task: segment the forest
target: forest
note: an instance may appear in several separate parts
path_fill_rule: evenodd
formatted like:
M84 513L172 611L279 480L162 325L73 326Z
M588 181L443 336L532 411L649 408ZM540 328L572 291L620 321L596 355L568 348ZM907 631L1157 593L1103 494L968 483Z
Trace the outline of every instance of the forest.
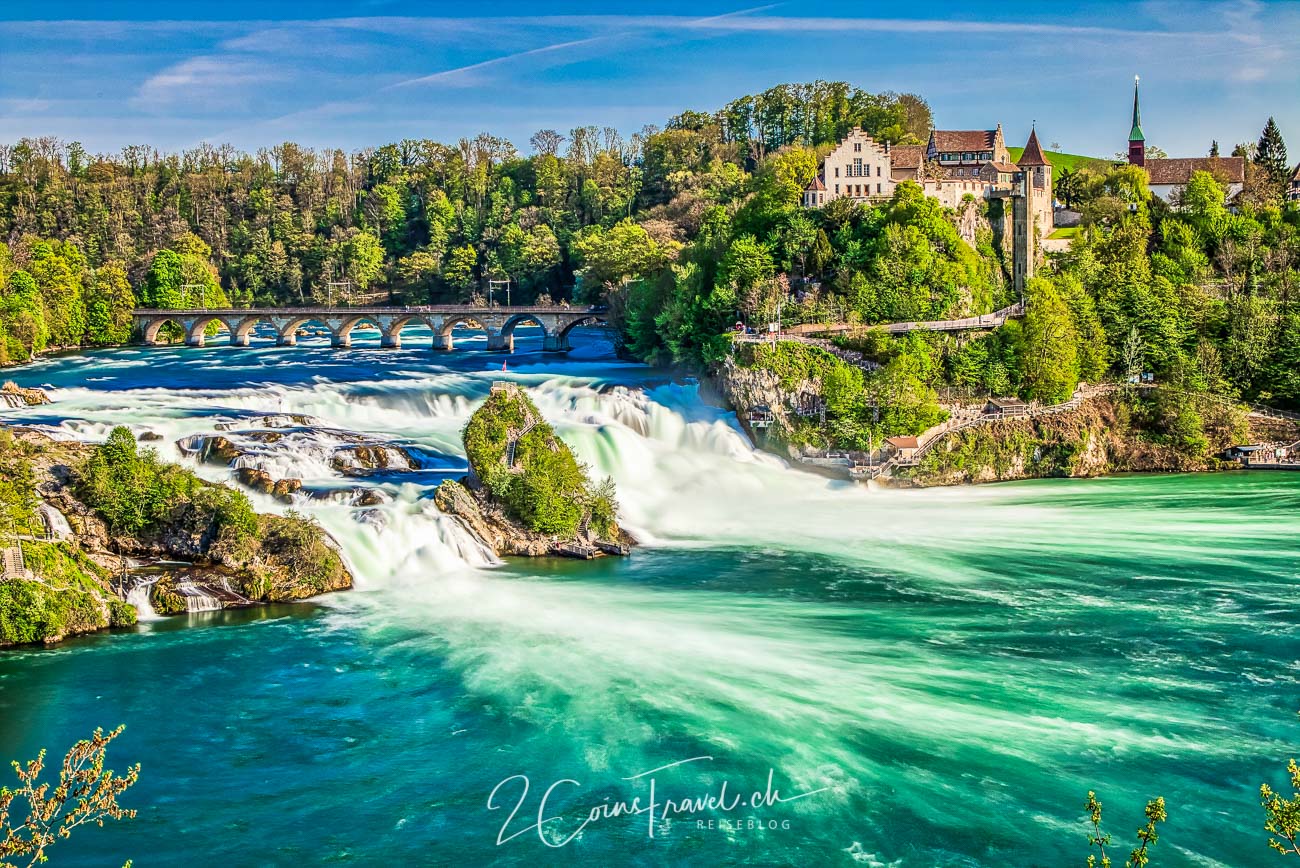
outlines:
M734 100L716 111L687 111L626 138L613 129L539 130L525 153L487 133L451 144L415 139L352 153L282 144L249 155L221 145L164 155L144 146L93 156L77 144L40 137L0 148L0 363L19 363L51 348L116 344L129 340L132 307L293 305L324 301L330 284L346 286L349 301L400 304L472 300L490 280L510 280L515 303L550 299L609 304L626 355L652 363L702 369L727 356L733 323L836 321L861 324L984 313L1013 301L1008 262L974 201L979 229L972 245L958 233L958 216L904 183L889 201L867 204L838 199L817 210L800 207L801 192L816 174L820 160L854 125L890 144L924 143L934 120L924 99L912 94L870 93L841 81L779 86ZM1257 141L1236 146L1248 159L1248 185L1229 203L1217 179L1200 172L1173 206L1149 195L1144 170L1102 161L1080 162L1062 182L1083 222L1066 253L1049 257L1027 288L1028 316L985 335L958 339L922 335L894 341L864 330L848 341L884 364L878 377L841 373L850 398L835 401L844 442L857 442L867 406L879 424L879 395L909 395L919 408L886 434L916 426L942 388L1056 401L1084 381L1146 373L1184 387L1293 407L1300 406L1300 210L1284 198L1291 167L1272 121Z

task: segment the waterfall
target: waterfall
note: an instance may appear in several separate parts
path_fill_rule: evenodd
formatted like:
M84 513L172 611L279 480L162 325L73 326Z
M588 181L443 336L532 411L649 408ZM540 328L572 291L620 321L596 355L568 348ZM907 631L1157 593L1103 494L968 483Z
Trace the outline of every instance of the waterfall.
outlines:
M57 540L63 540L72 536L73 531L66 518L58 509L46 502L42 502L39 507L39 514L50 536Z
M126 596L126 602L136 608L138 621L153 621L161 618L152 607L150 601L150 592L152 587L157 581L157 577L144 578L139 577Z
M185 598L187 612L191 613L222 610L222 604L218 598L209 594L202 588L191 582L177 582L176 591Z

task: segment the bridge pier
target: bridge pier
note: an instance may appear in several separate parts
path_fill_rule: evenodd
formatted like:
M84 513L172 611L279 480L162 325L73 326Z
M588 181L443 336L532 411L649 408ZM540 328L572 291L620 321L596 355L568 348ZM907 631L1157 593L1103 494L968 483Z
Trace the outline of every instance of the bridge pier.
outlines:
M250 337L247 333L243 334L232 331L229 338L229 342L232 347L248 347L250 344Z
M383 334L381 337L381 348L400 349L402 345L401 343L400 334L395 335Z
M563 334L548 332L544 335L543 346L543 353L568 353L571 349L567 333Z
M505 334L488 328L487 352L501 352L512 353L514 348L514 339L513 332L509 334Z
M331 348L340 349L347 349L351 347L351 338L350 334L340 336L336 334L331 334Z

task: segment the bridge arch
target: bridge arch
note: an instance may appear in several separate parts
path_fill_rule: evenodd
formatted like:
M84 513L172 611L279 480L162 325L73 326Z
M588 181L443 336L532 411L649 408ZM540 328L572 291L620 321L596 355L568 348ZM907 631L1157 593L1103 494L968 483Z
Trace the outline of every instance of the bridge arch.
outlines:
M160 345L159 336L164 327L169 324L175 327L176 331L183 337L189 333L185 323L180 317L162 317L148 322L142 333L143 342L147 345Z
M277 344L283 344L283 334L280 328L280 324L268 313L262 313L254 312L240 320L230 332L230 342L232 346L249 347L253 331L259 323L268 323L274 331Z
M413 313L403 313L390 318L387 325L383 327L381 343L383 347L398 349L402 348L402 331L406 326L415 324L427 326L435 336L435 343L439 332L436 324L427 317Z
M379 331L382 345L388 345L384 339L385 331L385 317L368 313L343 317L334 330L334 346L343 347L351 347L351 332L363 323L369 323Z
M298 330L311 323L324 327L329 333L332 346L337 343L337 337L335 328L327 319L318 314L313 313L291 317L279 328L280 333L279 344L285 346L296 346Z
M577 315L557 328L553 335L548 332L544 346L544 352L568 352L571 348L569 341L571 332L577 327L591 324L608 325L607 316L590 312L582 315Z
M468 314L452 314L443 319L440 327L436 330L434 345L436 349L454 350L454 337L453 332L457 325L461 325L474 330L483 332L487 338L490 349L494 337L492 329L484 322L482 317Z
M199 347L205 346L205 332L208 326L215 323L219 323L225 326L232 339L235 331L230 319L222 315L216 314L208 314L193 318L190 322L186 340L187 345Z
M580 326L597 324L602 325L609 324L607 319L604 315L588 314L587 315L574 318L559 328L556 333L558 337L566 341L572 330Z

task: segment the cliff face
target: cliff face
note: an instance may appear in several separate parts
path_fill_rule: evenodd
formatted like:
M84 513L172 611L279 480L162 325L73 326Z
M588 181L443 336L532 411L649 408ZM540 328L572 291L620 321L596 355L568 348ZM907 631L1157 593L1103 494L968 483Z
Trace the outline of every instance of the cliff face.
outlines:
M709 384L727 404L736 410L741 423L755 444L783 457L790 458L798 454L796 426L799 422L788 405L789 394L821 395L821 386L818 380L803 380L792 387L783 384L779 374L764 367L745 367L737 364L734 357L730 356L710 375ZM757 406L766 406L774 418L770 427L758 430L751 429L746 416L750 409Z
M1044 477L1090 477L1120 472L1187 472L1223 469L1236 465L1213 457L1235 442L1255 436L1253 432L1243 432L1240 419L1225 411L1225 416L1207 419L1204 444L1193 447L1153 430L1148 419L1123 396L1109 395L1089 400L1075 410L1048 416L1004 420L958 431L944 437L915 468L901 471L895 484L922 486L967 484Z
M530 531L508 516L500 504L494 502L483 488L473 491L461 483L449 480L441 484L435 493L435 503L441 511L460 520L473 535L499 556L545 556L553 548L550 536Z

